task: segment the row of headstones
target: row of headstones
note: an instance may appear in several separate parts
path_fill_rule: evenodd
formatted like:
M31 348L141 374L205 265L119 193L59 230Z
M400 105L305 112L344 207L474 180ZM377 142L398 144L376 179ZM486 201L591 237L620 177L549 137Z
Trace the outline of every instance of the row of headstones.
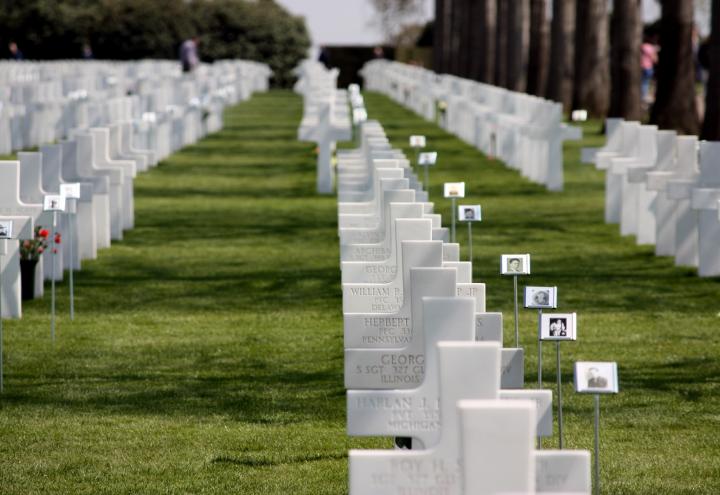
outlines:
M366 64L361 71L367 89L383 93L429 120L436 121L447 130L491 157L499 157L507 166L519 171L524 177L553 191L562 191L564 183L562 145L565 140L582 138L580 129L568 126L562 122L562 105L542 98L446 74L437 74L421 67L383 60L374 60Z
M0 155L68 138L72 129L106 125L123 120L135 120L138 126L148 126L148 122L161 127L184 127L184 134L173 133L173 137L177 136L177 142L161 147L161 154L169 154L173 148L194 142L202 133L219 131L223 107L247 99L253 91L267 90L270 71L266 65L245 61L220 61L210 65L204 64L190 74L181 75L177 62L157 60L134 62L84 61L39 62L0 62ZM149 148L151 143L145 141L142 146Z
M303 116L298 131L298 140L317 143L318 148L316 182L316 191L321 194L332 194L334 190L335 172L333 165L333 154L337 141L347 141L352 139L352 127L351 116L348 105L349 101L348 92L337 88L338 69L328 69L321 63L311 60L305 60L293 71L298 78L294 87L295 91L303 96Z
M19 152L15 161L0 161L0 231L5 239L33 240L37 225L51 230L67 241L43 252L35 271L35 298L41 298L44 293L44 280L62 281L65 270L80 270L82 261L96 258L99 249L108 248L113 240L122 240L124 231L134 228L134 180L138 172L146 171L174 151L203 137L211 128L202 125L202 114L196 111L193 119L184 118L167 123L147 117L141 126L136 120L120 119L101 127L77 128L69 132L70 138L55 144L43 144L37 152ZM2 317L19 318L22 314L19 242L6 242L6 250L0 258ZM60 192L70 184L77 185L79 196L68 203L69 209L58 213L57 206L49 210L43 206L48 197L64 197ZM222 110L229 101L222 105L213 131L222 125ZM186 101L179 114L188 115L184 108L193 107L193 101ZM72 243L76 248L72 254L66 247Z
M655 245L656 256L673 256L677 266L697 267L701 277L720 276L720 142L698 141L697 136L678 136L675 131L658 129L655 125L645 125L620 119L606 119L606 144L600 149L583 149L583 160L606 172L605 205L605 222L619 224L621 235L634 235L639 245Z
M351 450L349 458L350 494L471 494L590 493L590 453L570 450L535 450L535 440L553 434L552 391L524 389L524 349L503 347L503 314L485 311L485 284L472 282L472 263L459 261L459 245L452 240L403 152L392 148L379 122L367 121L361 125L360 148L338 151L338 213L343 298L347 427L350 436L395 436L396 450ZM576 363L576 388L580 392L609 393L617 391L617 372L614 363ZM549 340L575 340L575 314L545 315L539 330ZM537 290L527 294L529 308L556 308L556 290ZM529 274L529 255L511 255L503 258L504 275ZM464 197L464 183L446 184L446 198ZM460 206L460 217L469 221L481 219L477 208Z

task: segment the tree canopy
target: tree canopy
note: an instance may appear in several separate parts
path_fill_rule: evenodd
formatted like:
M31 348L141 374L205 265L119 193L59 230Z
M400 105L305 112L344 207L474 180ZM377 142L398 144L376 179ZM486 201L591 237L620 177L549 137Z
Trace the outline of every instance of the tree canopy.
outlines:
M292 80L291 69L306 56L310 42L304 19L293 16L272 0L192 0L187 2L174 0L26 0L19 2L12 0L0 0L0 50L5 50L9 42L16 41L25 57L31 59L80 58L84 44L91 46L94 57L100 59L176 58L181 41L192 36L199 36L201 59L209 62L225 58L241 58L268 63L275 74L275 84L285 86Z

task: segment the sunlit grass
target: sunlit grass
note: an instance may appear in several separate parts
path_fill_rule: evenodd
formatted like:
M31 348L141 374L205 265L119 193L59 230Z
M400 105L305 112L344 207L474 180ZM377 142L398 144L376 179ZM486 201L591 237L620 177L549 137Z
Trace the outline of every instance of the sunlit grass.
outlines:
M674 267L672 259L655 257L653 246L636 246L634 238L620 237L618 226L603 224L604 175L591 166L579 164L580 147L602 144L601 122L593 121L583 124L585 139L565 144L565 192L551 193L519 177L518 173L486 157L442 130L379 96L366 96L370 117L380 119L395 145L407 148L410 134L425 134L429 150L439 151L438 164L431 172L431 198L445 219L450 218L450 201L442 199L442 182L466 181L466 204L482 203L484 221L473 228L474 280L487 283L488 310L505 312L505 346L514 346L512 280L498 275L501 253L532 253L532 276L521 279L521 285L558 285L560 310L578 312L578 341L562 345L562 369L566 447L593 449L593 398L572 392L572 365L577 360L618 361L621 394L602 398L601 428L603 492L611 494L720 493L720 279L700 279L692 269ZM521 309L521 345L526 348L526 384L531 387L537 382L537 312ZM546 387L555 387L554 346L545 345L544 378ZM457 235L466 260L466 229L460 228ZM557 447L557 439L544 441L545 448Z
M342 375L342 327L335 198L315 196L314 145L295 141L302 101L288 92L270 92L230 110L224 131L180 152L136 181L137 227L76 275L77 322L67 321L67 287L60 285L58 338L54 348L49 341L49 300L27 304L24 320L5 322L6 391L0 400L0 493L143 493L346 494L348 448L389 447L387 439L348 439L345 433L345 404ZM531 252L534 274L523 283L558 285L562 310L579 312L579 342L562 346L567 442L572 449L592 447L592 399L575 395L570 387L572 362L579 359L618 360L622 394L602 399L603 474L606 494L716 493L720 491L720 342L720 295L718 279L705 280L617 234L617 227L602 224L602 175L578 162L580 142L567 145L566 192L550 194L379 95L366 97L371 118L379 118L396 145L405 147L409 134L424 134L441 156L431 176L436 209L449 219L449 203L442 199L441 182L464 179L469 201L483 204L484 221L474 229L475 279L488 284L488 311L504 310L507 345L512 345L512 283L497 274L501 252ZM526 380L531 387L536 378L534 312L521 312L522 343L527 349ZM554 384L554 371L548 359L544 374L548 387ZM602 141L598 134L590 134L584 143ZM465 246L464 229L458 230L458 240ZM589 123L588 133L597 133L597 123Z

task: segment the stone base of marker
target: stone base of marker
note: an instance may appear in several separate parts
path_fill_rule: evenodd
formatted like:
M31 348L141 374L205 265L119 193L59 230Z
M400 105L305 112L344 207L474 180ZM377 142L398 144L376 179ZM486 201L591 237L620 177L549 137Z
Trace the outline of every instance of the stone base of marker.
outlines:
M412 438L410 437L395 437L394 442L394 444L397 449L406 450L412 450Z

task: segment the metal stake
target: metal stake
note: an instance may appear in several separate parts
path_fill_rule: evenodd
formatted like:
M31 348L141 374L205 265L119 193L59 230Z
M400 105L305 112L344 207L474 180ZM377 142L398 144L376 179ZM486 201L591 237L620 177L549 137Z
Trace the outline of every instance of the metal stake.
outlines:
M74 227L74 222L75 216L70 213L69 218L69 245L70 255L69 278L70 306L70 317L71 321L74 321L74 250Z
M561 383L560 350L560 341L556 341L556 351L557 373L557 384L558 406L558 420L559 442L559 448L563 450L563 427L562 404L562 392Z
M471 263L473 259L472 236L472 222L468 220L468 239L469 257L468 259Z
M542 347L541 332L542 312L542 308L539 308L538 311L538 389L542 389Z
M3 285L2 276L3 272L2 265L2 255L0 255L0 393L3 393L4 386L3 369L3 329L2 306L2 289ZM2 242L7 242L3 240Z
M451 197L452 207L452 215L451 242L454 243L456 242L456 234L455 236L456 230L456 199L454 196L452 199Z
M424 165L424 188L428 193L429 191L430 186L429 179L429 167L426 163L426 165Z
M538 389L542 389L542 347L541 332L542 312L542 308L539 308L538 311L538 371ZM538 450L542 448L542 437L538 436L537 441L537 448Z
M518 312L518 279L517 275L513 275L514 285L514 316L515 336L515 340L516 348L520 347L519 346L519 324L518 317L519 319Z
M595 457L594 460L595 482L595 489L594 491L595 495L600 495L600 473L599 450L599 433L600 425L599 421L600 411L600 394L595 394L595 418L594 432L595 436L594 453Z
M51 338L54 345L55 340L55 297L56 296L55 289L55 275L56 263L55 242L54 242L57 224L57 212L53 210L53 226L50 241L50 245L52 246L51 257L52 266L51 269Z

